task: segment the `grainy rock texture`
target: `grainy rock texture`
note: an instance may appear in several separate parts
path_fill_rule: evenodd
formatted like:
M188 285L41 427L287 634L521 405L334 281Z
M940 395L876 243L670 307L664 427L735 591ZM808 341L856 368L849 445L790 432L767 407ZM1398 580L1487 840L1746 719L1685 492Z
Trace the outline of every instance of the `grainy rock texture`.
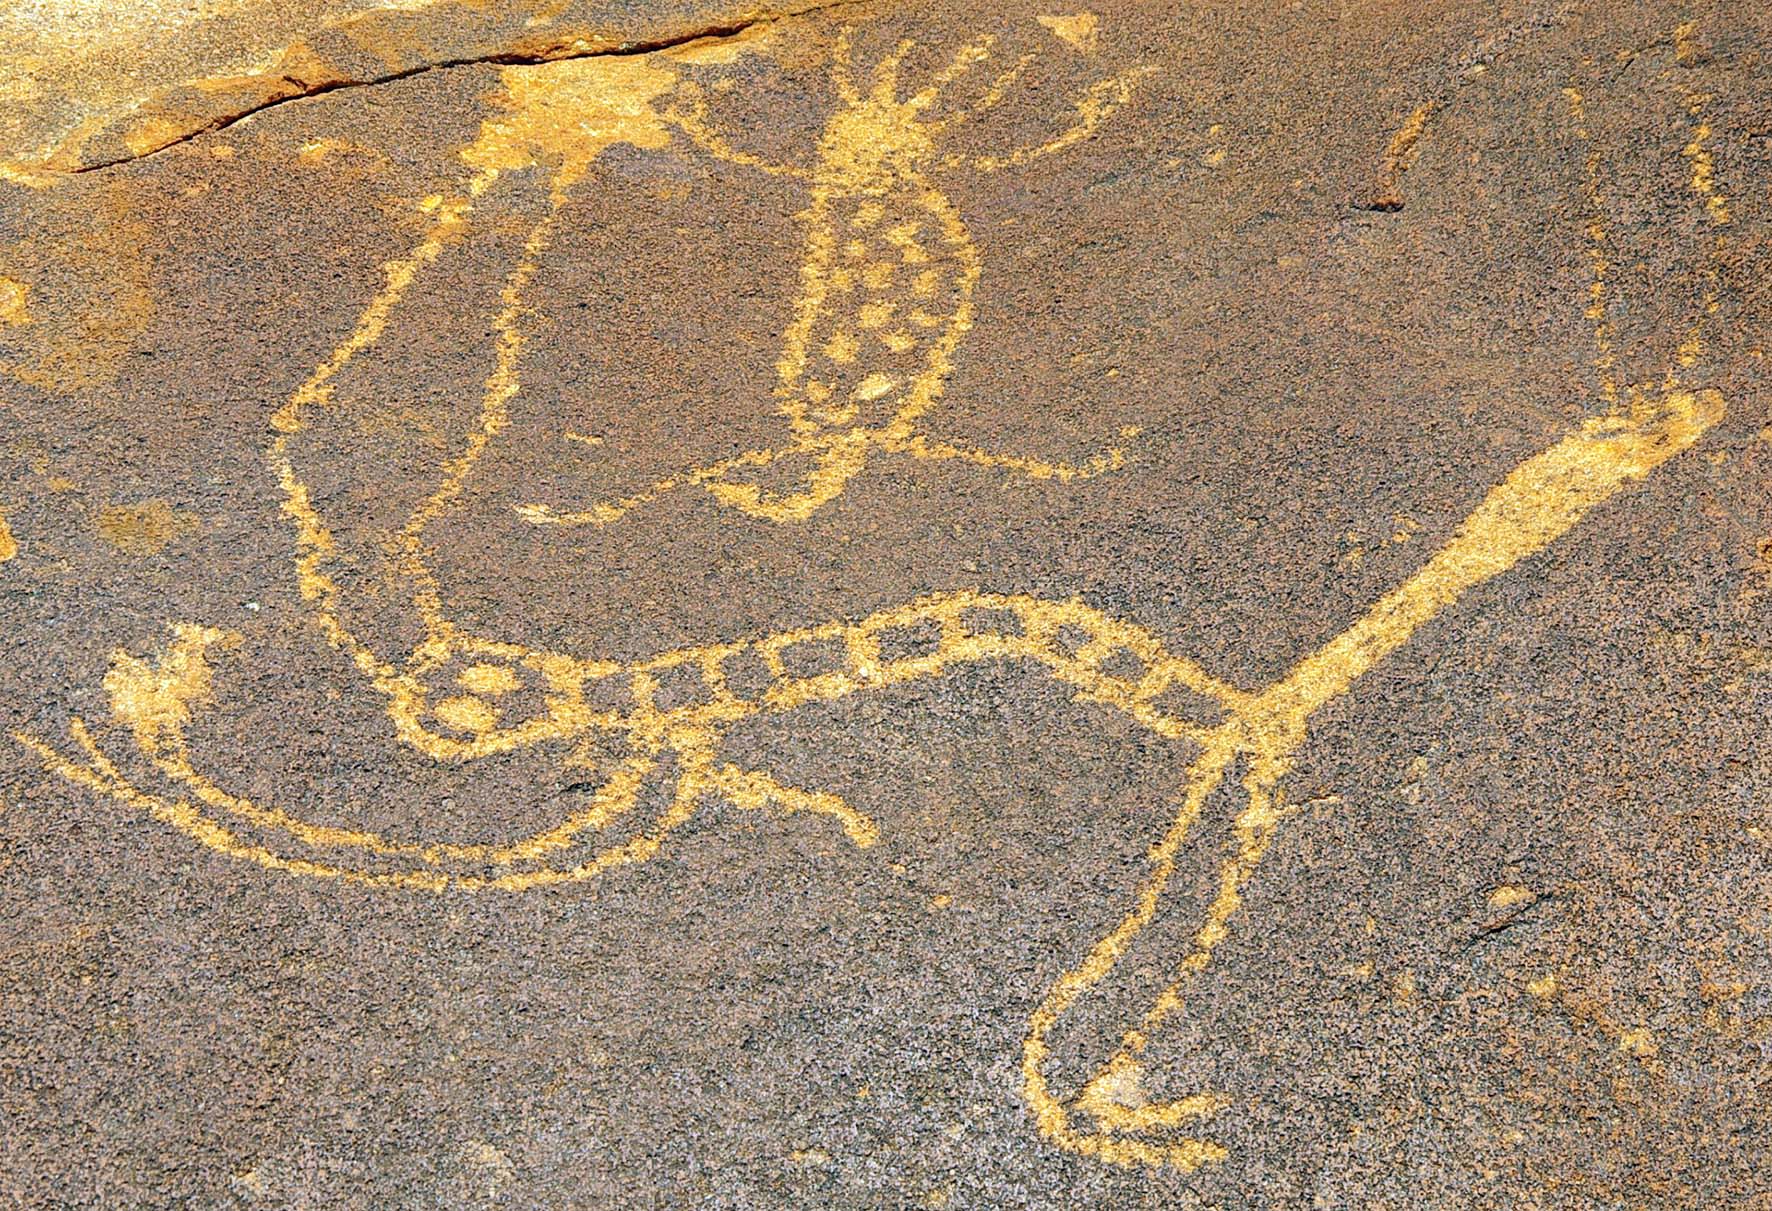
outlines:
M1764 355L1772 168L1772 23L1762 5L1619 3L944 4L438 0L94 5L58 0L1 11L0 310L0 1198L17 1207L1772 1208L1772 420Z

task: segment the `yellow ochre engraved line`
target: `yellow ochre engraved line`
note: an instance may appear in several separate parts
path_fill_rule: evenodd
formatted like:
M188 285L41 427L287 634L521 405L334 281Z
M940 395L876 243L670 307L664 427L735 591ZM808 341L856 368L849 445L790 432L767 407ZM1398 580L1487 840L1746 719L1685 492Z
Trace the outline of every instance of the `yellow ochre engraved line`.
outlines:
M1609 406L1618 402L1619 390L1614 374L1616 358L1613 348L1614 328L1609 318L1607 278L1610 268L1607 253L1609 238L1604 219L1604 199L1601 192L1599 152L1590 147L1584 159L1583 194L1590 213L1586 231L1590 278L1585 316L1593 322L1594 369L1599 379L1600 397ZM1586 123L1585 99L1579 90L1571 86L1563 89L1579 139L1586 143L1591 140Z
M539 525L604 525L678 487L700 487L722 505L771 522L801 522L841 494L877 451L925 460L952 460L1066 483L1123 467L1124 450L1113 447L1079 465L960 448L919 434L917 424L937 405L953 368L953 354L973 324L981 258L957 210L929 175L936 164L986 171L1025 164L1088 139L1111 114L1128 102L1143 68L1097 83L1078 101L1076 124L1048 142L1001 157L939 157L937 136L999 103L1033 57L1025 55L1000 75L973 105L938 120L924 116L946 87L989 56L995 40L987 37L961 48L927 87L900 100L898 67L912 45L906 41L877 65L872 90L862 95L850 79L849 30L839 36L831 74L842 104L826 123L815 166L777 165L738 150L710 124L700 92L686 87L688 103L669 112L671 122L712 157L809 182L810 203L799 217L806 230L799 280L800 290L777 363L777 407L788 423L793 440L784 447L753 450L661 479L636 494L567 512L532 502L516 507L522 518ZM954 296L947 318L911 313L909 326L886 333L879 343L900 356L921 350L921 366L905 385L890 369L851 372L860 380L853 393L825 408L816 395L832 386L814 376L817 344L839 369L859 357L858 331L879 328L903 296L889 287L895 270L909 270L922 296ZM802 457L813 464L797 491L772 492L734 475ZM883 229L893 257L866 265L855 288L855 271L840 264L852 234ZM946 256L934 256L914 238L922 222L933 223ZM896 405L883 422L859 419L862 407L881 399Z
M1131 1120L1119 1112L1097 1117L1101 1129L1091 1132L1074 1127L1070 1109L1051 1092L1044 1074L1049 1030L1082 994L1102 981L1155 913L1186 836L1235 755L1248 754L1247 806L1233 821L1233 853L1220 872L1219 888L1176 979L1162 994L1075 1105L1086 1111L1104 1101L1100 1081L1124 1087L1136 1077L1136 1058L1154 1029L1183 1006L1181 988L1208 963L1241 901L1241 889L1264 855L1282 815L1276 790L1303 738L1308 718L1470 588L1505 571L1558 539L1594 507L1692 444L1724 414L1724 400L1715 390L1671 392L1655 407L1595 419L1518 468L1489 493L1447 545L1410 579L1377 602L1360 621L1301 662L1281 681L1236 707L1190 771L1187 796L1170 830L1152 852L1152 866L1132 911L1053 987L1034 1014L1023 1050L1023 1086L1043 1133L1068 1148L1122 1164L1172 1164L1188 1170L1224 1155L1221 1147L1198 1139L1156 1144L1119 1137ZM1216 1095L1197 1095L1175 1108L1144 1111L1135 1121L1145 1127L1167 1115L1180 1118L1205 1113L1219 1105Z
M1614 494L1695 443L1725 412L1721 393L1681 382L1703 353L1703 331L1718 309L1720 238L1712 243L1710 287L1688 337L1662 381L1615 392L1604 411L1510 472L1419 570L1277 682L1254 693L1218 681L1144 629L1081 603L969 591L936 594L850 622L839 621L742 640L674 649L635 663L588 660L467 634L446 615L421 536L426 522L451 506L481 450L497 436L516 383L521 297L565 195L558 183L504 290L497 354L477 427L440 468L440 483L398 537L397 569L411 582L425 637L402 665L388 661L352 632L340 611L344 591L327 570L338 546L294 464L288 441L306 427L308 410L331 406L331 383L353 356L374 345L399 299L500 173L547 159L564 179L595 156L580 140L658 137L647 101L663 89L655 77L617 75L619 106L589 87L612 118L602 125L566 120L575 110L488 123L467 158L479 168L462 199L435 202L433 228L412 254L385 266L385 282L348 338L278 412L269 457L297 538L300 591L329 637L385 697L397 736L437 761L465 761L548 741L608 734L628 745L580 812L507 845L399 842L370 832L321 826L222 790L193 767L187 733L194 709L214 694L208 651L237 641L217 630L182 623L153 662L118 652L105 683L115 718L159 775L187 790L172 798L141 789L115 766L79 718L69 727L77 757L15 732L53 773L153 815L217 851L289 873L419 890L517 890L593 877L618 865L646 861L711 796L751 809L828 814L858 847L875 842L878 825L833 794L784 786L766 774L719 763L723 733L738 720L938 675L965 663L1018 660L1039 666L1082 699L1114 707L1156 733L1199 745L1177 813L1156 845L1130 911L1048 990L1031 1016L1020 1060L1024 1092L1040 1132L1058 1146L1112 1163L1193 1169L1226 1156L1222 1144L1174 1133L1223 1109L1229 1099L1210 1090L1159 1104L1143 1098L1140 1057L1154 1031L1184 1008L1186 983L1208 965L1287 812L1280 789L1315 713L1470 590L1548 547ZM1174 977L1104 1063L1068 1097L1054 1090L1048 1072L1051 1030L1078 1001L1107 978L1157 911L1194 825L1239 758L1244 796L1213 896ZM583 855L586 838L635 811L651 778L671 779L669 801L635 836ZM524 684L544 690L545 711L512 727L501 726L498 700ZM694 671L707 692L700 700L667 709L657 701L662 674ZM887 659L883 642L894 630L933 627L937 642L924 654ZM1163 695L1180 686L1216 710L1216 724L1196 724L1162 707ZM795 673L787 654L808 643L837 649L842 659L819 673ZM726 669L746 657L768 669L767 683L747 695L731 685ZM589 687L614 681L617 704L593 707ZM846 44L838 49L838 91L850 97ZM1124 655L1135 671L1110 675L1108 659ZM294 842L296 857L251 838ZM436 701L439 679L453 669L448 698ZM1569 97L1577 124L1583 119L1579 94Z
M1615 493L1695 443L1725 412L1725 400L1715 389L1684 389L1678 371L1697 363L1703 327L1717 311L1719 238L1709 256L1710 284L1693 327L1654 400L1651 389L1632 387L1630 397L1514 470L1486 496L1451 539L1415 575L1381 599L1355 624L1297 664L1288 676L1236 707L1190 770L1187 794L1169 831L1152 851L1152 865L1132 910L1053 986L1034 1013L1023 1049L1023 1088L1043 1135L1071 1150L1123 1165L1171 1165L1190 1171L1227 1155L1221 1145L1196 1137L1154 1142L1126 1136L1210 1115L1227 1103L1221 1094L1203 1093L1164 1103L1143 1102L1138 1056L1162 1021L1183 1009L1185 984L1207 966L1241 901L1241 889L1262 859L1284 814L1277 789L1303 739L1308 718L1467 591L1544 549ZM1233 821L1231 854L1220 869L1219 886L1175 978L1122 1040L1122 1046L1068 1104L1052 1092L1045 1074L1049 1033L1062 1015L1107 976L1154 914L1176 866L1180 846L1237 755L1248 756L1247 806ZM1611 353L1604 324L1604 260L1597 256L1589 317L1596 321L1596 348ZM1565 90L1581 136L1586 139L1581 95ZM1597 163L1590 157L1586 193L1598 211ZM1094 1131L1075 1125L1075 1110L1095 1119ZM1605 235L1598 215L1588 233L1596 245Z
M1681 154L1692 163L1690 187L1703 202L1709 219L1717 225L1725 225L1731 222L1727 199L1717 186L1714 161L1708 146L1714 131L1701 117L1702 107L1709 97L1694 93L1689 96L1688 103L1696 124L1691 139L1683 149Z
M761 712L780 713L866 689L884 689L968 663L1022 659L1043 665L1082 699L1116 707L1161 736L1201 740L1206 730L1163 711L1156 701L1176 684L1220 704L1237 702L1239 695L1184 659L1168 655L1150 633L1079 603L963 592L925 598L851 624L837 623L771 635L752 641L672 651L618 671L631 687L628 705L618 712L595 713L580 696L560 703L538 726L457 741L428 730L423 723L422 692L402 673L388 675L398 685L389 708L401 737L422 736L421 748L440 760L460 760L598 729L626 736L637 755L620 767L584 810L542 832L506 846L400 843L369 832L315 826L217 787L192 767L185 732L193 708L210 698L212 677L205 653L213 644L233 642L217 630L181 624L155 664L118 652L105 684L116 720L131 731L136 747L165 776L188 787L199 803L316 849L355 849L380 858L407 858L431 868L445 862L544 863L554 854L631 811L644 783L666 750L680 762L678 812L670 817L671 827L684 822L696 801L719 795L743 807L815 812L835 817L855 844L866 846L878 837L875 824L833 795L784 787L766 775L711 763L726 726ZM650 700L658 671L685 665L708 669L744 652L756 652L776 675L754 699L742 699L722 684L707 702L665 711ZM416 871L411 885L520 888L583 878L607 868L602 864L512 873L497 879ZM781 653L801 643L834 640L847 655L842 669L796 677L784 667ZM936 651L890 661L880 655L880 636L933 621L943 638ZM1143 671L1135 678L1107 674L1100 664L1115 653L1131 656ZM1086 638L1079 647L1066 643L1066 631Z

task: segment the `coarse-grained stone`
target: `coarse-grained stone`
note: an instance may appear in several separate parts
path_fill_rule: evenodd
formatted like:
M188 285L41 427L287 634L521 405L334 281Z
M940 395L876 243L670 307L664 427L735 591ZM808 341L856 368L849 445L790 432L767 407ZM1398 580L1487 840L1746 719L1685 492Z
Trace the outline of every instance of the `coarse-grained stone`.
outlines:
M0 1196L21 1207L1769 1208L1772 1188L1772 418L1765 365L1772 21L1754 5L989 3L274 2L92 5L61 0L1 10L0 316Z

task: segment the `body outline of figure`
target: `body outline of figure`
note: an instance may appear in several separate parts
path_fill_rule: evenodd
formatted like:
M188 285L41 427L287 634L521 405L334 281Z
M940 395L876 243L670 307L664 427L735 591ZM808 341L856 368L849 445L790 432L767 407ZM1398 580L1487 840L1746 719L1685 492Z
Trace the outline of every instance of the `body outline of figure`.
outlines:
M1100 80L1075 100L1076 122L1053 139L997 156L964 156L939 150L939 138L1000 104L1036 56L1024 53L971 104L940 118L926 116L947 88L990 57L997 40L989 35L963 45L925 87L900 97L900 68L915 44L906 38L876 64L870 89L858 89L851 64L852 28L844 27L834 45L832 79L838 102L822 131L812 167L771 162L736 148L711 125L701 90L686 87L688 105L670 108L666 119L714 159L806 183L810 201L796 217L804 230L798 297L776 363L776 404L791 433L786 446L750 450L662 478L636 493L569 511L529 502L515 508L532 525L606 525L674 490L696 486L721 505L755 519L779 523L802 522L836 499L878 452L929 461L953 461L1066 483L1122 468L1125 450L1111 445L1083 463L1063 463L963 446L935 438L920 425L943 397L955 353L974 322L982 259L959 210L934 179L939 169L995 171L1027 164L1075 146L1130 100L1137 83L1154 69L1142 66ZM797 490L772 492L743 477L800 458L812 464ZM897 363L889 370L867 370L869 354Z

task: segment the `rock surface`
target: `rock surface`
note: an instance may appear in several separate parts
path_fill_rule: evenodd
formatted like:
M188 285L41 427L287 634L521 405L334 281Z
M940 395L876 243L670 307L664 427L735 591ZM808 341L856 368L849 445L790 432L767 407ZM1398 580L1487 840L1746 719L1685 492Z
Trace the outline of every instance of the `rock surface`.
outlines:
M0 912L0 1195L23 1207L1772 1207L1772 416L1765 373L1772 21L1753 5L1469 4L756 5L583 0L88 5L63 0L0 11L0 50L23 67L0 93Z

